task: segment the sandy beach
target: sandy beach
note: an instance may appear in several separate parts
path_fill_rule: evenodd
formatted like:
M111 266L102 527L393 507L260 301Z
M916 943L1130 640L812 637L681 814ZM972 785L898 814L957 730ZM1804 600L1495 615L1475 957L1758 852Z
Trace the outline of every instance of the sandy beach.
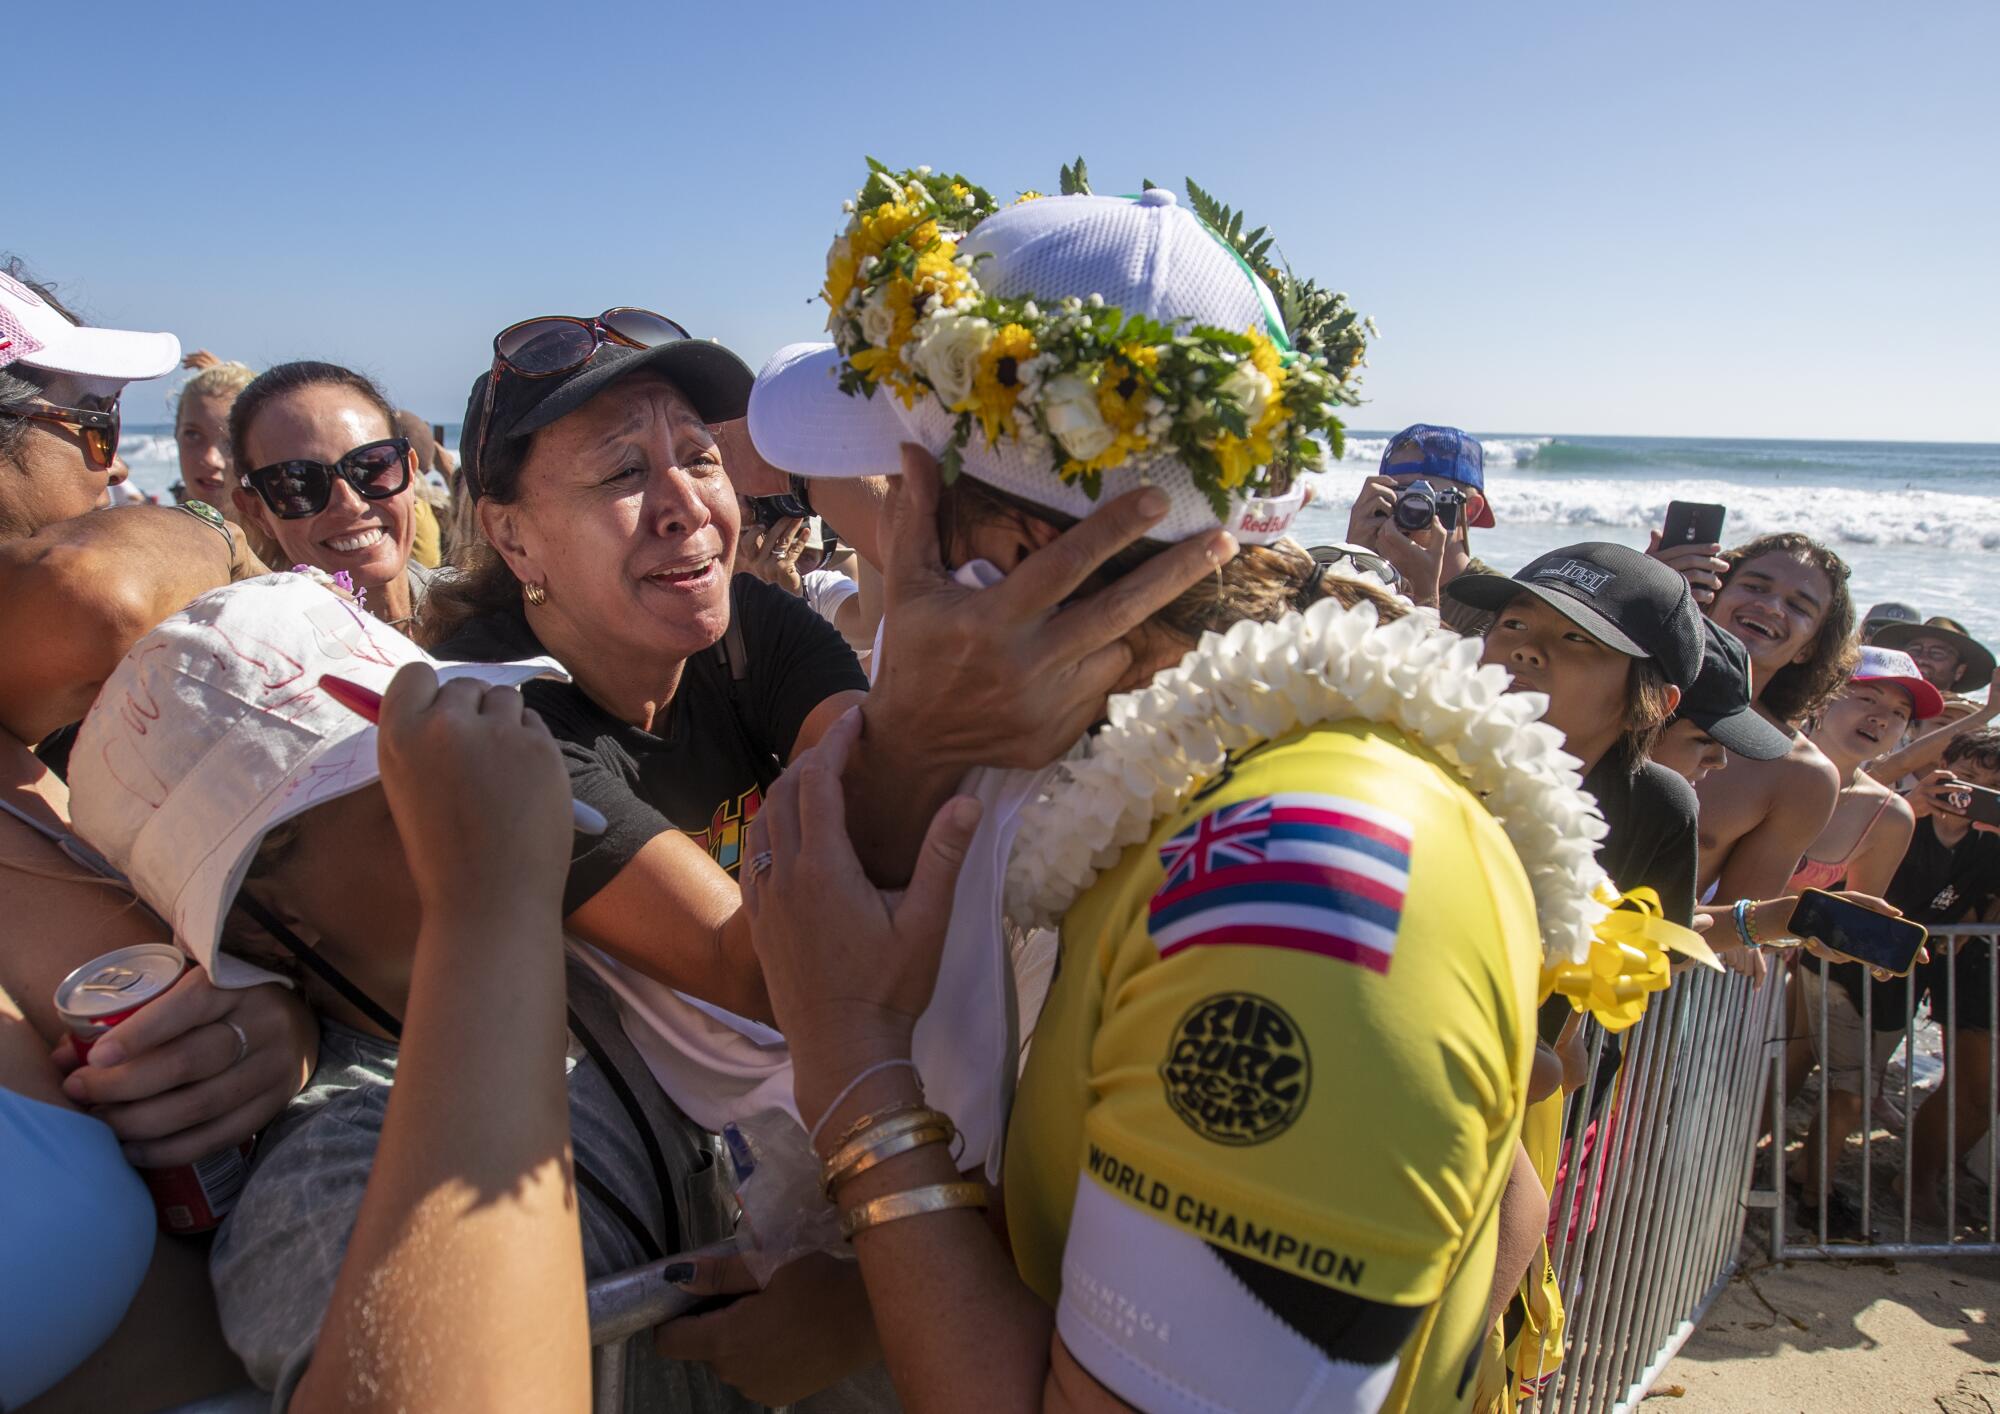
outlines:
M1945 1262L1883 1259L1745 1264L1644 1403L1648 1414L1994 1414L2000 1411L2000 1258L1967 1258Z

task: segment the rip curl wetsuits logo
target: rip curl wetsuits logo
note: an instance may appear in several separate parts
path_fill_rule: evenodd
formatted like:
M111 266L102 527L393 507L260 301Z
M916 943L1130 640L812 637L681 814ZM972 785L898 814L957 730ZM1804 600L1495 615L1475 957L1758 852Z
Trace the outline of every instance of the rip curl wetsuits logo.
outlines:
M1312 1064L1302 1031L1284 1010L1264 997L1247 993L1224 993L1197 1002L1179 1021L1160 1072L1168 1101L1175 1113L1197 1133L1216 1143L1243 1147L1264 1142L1288 1129L1304 1109L1310 1086Z

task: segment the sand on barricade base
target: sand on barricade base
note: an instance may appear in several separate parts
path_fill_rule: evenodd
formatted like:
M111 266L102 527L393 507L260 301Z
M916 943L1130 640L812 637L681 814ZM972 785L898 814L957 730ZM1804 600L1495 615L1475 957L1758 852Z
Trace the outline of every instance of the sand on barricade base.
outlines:
M1651 1414L2000 1414L2000 1257L1948 1260L1876 1259L1807 1261L1771 1265L1746 1263L1660 1378L1643 1407Z

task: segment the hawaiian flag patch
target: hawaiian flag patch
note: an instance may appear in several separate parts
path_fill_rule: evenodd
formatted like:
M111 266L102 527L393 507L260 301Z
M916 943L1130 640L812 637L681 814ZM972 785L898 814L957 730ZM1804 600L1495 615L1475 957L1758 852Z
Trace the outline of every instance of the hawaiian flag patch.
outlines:
M1163 958L1194 946L1241 945L1287 948L1338 958L1386 974L1389 969L1409 879L1412 833L1407 821L1376 806L1328 795L1291 791L1221 807L1169 839L1159 852L1166 879L1150 903L1148 932Z

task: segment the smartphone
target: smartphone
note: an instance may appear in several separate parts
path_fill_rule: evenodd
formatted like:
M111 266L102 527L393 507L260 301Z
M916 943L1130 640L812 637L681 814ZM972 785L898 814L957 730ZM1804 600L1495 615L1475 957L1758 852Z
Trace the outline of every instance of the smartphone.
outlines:
M431 424L433 440L440 446L444 446L446 441L444 424Z
M1662 547L1692 544L1720 544L1727 507L1719 504L1687 502L1675 500L1668 505L1662 536Z
M1953 792L1963 802L1959 814L1971 822L2000 826L2000 790L1970 785L1962 785Z
M1839 896L1816 889L1806 889L1801 895L1790 922L1790 932L1802 938L1809 938L1840 954L1898 976L1907 974L1928 936L1926 928L1905 919L1880 914Z

